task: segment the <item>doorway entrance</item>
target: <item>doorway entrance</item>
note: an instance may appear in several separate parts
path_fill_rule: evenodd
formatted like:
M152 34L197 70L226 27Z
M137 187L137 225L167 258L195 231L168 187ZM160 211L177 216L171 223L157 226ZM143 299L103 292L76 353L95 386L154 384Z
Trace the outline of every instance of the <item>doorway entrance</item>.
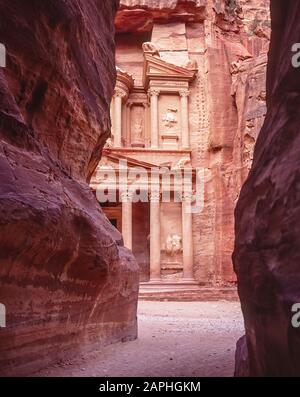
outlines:
M150 278L150 243L149 239L150 231L150 208L149 203L139 202L135 203L132 203L132 251L139 265L140 273L140 282L148 282ZM110 222L121 234L124 225L122 225L122 204L119 202L116 203L102 204L102 209Z

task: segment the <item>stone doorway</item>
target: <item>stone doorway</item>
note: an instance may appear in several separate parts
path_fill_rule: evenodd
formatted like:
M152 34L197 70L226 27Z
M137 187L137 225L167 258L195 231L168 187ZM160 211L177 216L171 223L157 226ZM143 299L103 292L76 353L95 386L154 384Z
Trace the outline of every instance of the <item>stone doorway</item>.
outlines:
M125 215L122 211L122 202L117 202L115 203L105 203L101 205L104 212L112 225L122 234L125 230L131 229L131 249L139 265L140 273L140 282L148 282L150 278L150 244L149 240L150 230L150 208L149 203L139 202L135 203L131 203L132 218L134 221L129 225Z
M104 207L105 216L106 215L112 225L122 233L122 210L120 205L116 205L118 206L114 206Z
M139 265L140 273L140 282L149 281L150 275L150 243L149 239L150 231L150 208L149 203L138 202L133 204L132 209L133 213L132 236L133 234L132 245L132 251Z

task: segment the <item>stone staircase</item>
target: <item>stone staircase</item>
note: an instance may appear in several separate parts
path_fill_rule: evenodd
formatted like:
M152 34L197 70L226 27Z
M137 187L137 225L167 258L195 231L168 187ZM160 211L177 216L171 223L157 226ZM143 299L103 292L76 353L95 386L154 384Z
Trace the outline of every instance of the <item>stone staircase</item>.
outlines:
M195 283L188 282L184 283L169 282L151 283L140 283L139 300L148 301L216 301L221 300L234 301L238 301L237 289L234 287L213 287L201 286Z

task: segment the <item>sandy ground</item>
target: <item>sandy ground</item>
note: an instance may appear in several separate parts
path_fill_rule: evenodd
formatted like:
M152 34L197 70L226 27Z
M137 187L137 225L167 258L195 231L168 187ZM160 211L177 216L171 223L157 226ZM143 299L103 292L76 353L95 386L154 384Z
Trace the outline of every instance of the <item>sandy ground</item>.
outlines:
M234 361L235 345L238 338L243 335L243 322L239 302L219 302L139 302L138 318L139 324L139 338L135 341L111 345L72 361L61 363L39 372L37 376L94 376L98 377L107 376L111 377L118 376L164 376L168 377L177 376L232 376L234 371Z

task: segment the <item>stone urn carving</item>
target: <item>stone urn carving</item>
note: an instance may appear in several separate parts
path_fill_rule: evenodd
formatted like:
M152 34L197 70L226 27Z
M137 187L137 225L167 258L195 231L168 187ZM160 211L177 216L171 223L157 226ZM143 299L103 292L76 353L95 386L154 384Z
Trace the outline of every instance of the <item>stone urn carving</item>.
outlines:
M151 55L155 57L161 58L160 57L159 51L155 44L151 42L144 42L142 45L143 52Z

